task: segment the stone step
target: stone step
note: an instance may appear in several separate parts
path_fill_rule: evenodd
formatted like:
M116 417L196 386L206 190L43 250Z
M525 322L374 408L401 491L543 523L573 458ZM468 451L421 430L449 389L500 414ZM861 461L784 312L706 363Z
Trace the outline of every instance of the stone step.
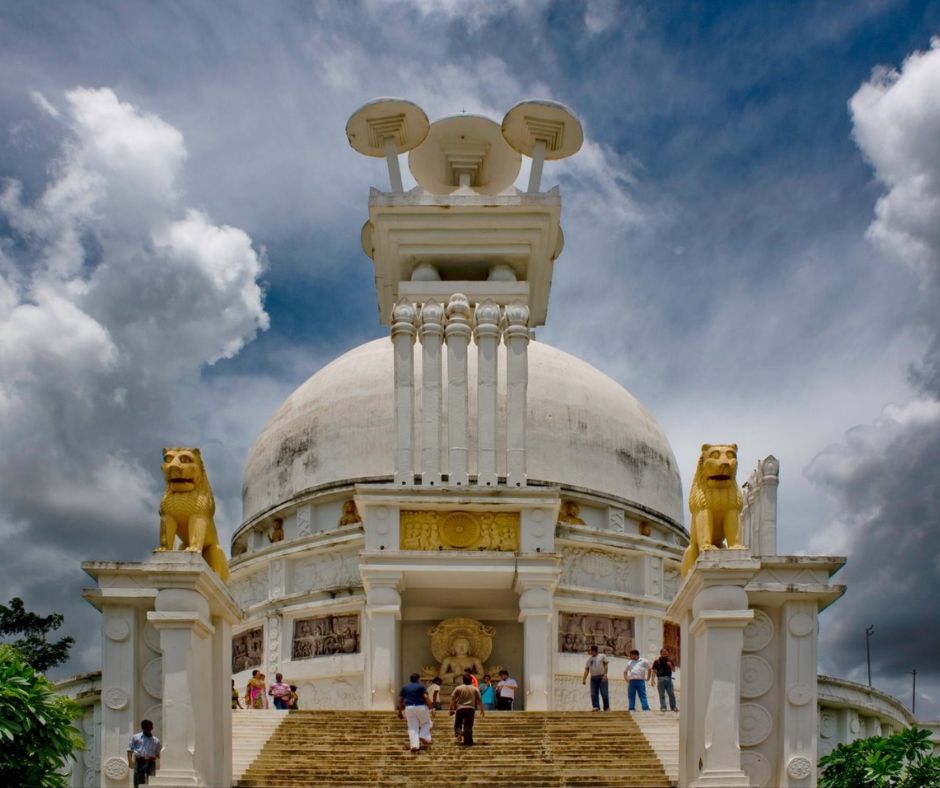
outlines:
M429 750L415 754L408 752L406 727L392 712L292 711L236 783L241 786L269 786L281 788L315 784L422 788L444 784L492 787L496 784L537 788L590 785L600 788L671 785L657 754L647 745L638 726L627 712L598 715L591 712L498 712L476 720L474 749L460 747L452 741L452 717L438 713L435 720L435 742Z

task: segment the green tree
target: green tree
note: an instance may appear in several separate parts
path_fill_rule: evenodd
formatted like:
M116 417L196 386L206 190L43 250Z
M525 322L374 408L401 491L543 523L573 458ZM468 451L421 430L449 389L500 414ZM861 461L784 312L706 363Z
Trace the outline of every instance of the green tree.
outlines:
M58 629L63 621L63 615L56 613L46 616L40 616L25 609L22 599L16 597L10 600L9 606L0 604L0 637L23 635L20 639L12 641L11 645L19 651L30 665L36 670L44 673L51 668L64 663L68 658L68 653L75 640L71 637L65 637L53 642L46 640L49 632Z
M18 650L9 645L0 645L0 785L26 785L47 788L67 788L69 782L62 770L74 750L83 748L83 742L72 722L82 714L80 707L74 701L56 694L53 686L44 676L33 669Z
M932 755L933 746L930 740L930 732L924 729L910 728L888 737L873 737L838 746L832 753L820 759L819 766L823 770L818 783L820 788L940 788L940 758Z

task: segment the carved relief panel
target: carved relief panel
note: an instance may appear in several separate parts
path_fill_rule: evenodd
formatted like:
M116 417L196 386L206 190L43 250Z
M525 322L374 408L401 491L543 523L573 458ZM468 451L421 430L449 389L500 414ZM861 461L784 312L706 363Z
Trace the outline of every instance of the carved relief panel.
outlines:
M230 584L230 590L233 597L240 607L246 609L268 598L269 581L268 572L260 571Z
M520 543L520 515L516 512L475 512L401 511L400 516L400 545L403 550L471 550L518 551Z
M361 580L358 569L358 555L356 551L345 551L320 554L306 559L302 559L291 565L289 575L289 593L361 586Z
M667 649L673 661L677 667L680 666L681 630L679 625L668 621L664 621L662 641L663 647Z
M340 654L358 653L360 649L360 623L358 614L327 616L294 621L292 652L292 660L298 660Z
M235 673L262 666L263 657L263 629L259 627L232 636L232 672Z
M561 585L603 589L620 592L629 593L634 591L633 576L633 558L626 556L590 548L566 548L563 555Z
M613 656L627 657L635 642L635 622L633 618L622 618L589 614L571 613L561 612L559 616L559 651L570 653L584 653L593 645L597 646L600 652Z

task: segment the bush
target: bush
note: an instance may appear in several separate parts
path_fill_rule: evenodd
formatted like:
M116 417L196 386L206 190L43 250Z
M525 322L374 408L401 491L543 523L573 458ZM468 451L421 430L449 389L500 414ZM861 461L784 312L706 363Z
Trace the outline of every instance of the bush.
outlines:
M83 741L71 723L81 715L81 709L74 701L56 694L53 686L44 676L33 669L18 650L8 645L0 645L0 785L26 785L47 788L67 788L69 782L63 771L74 750L83 748Z
M838 746L832 753L819 760L819 767L824 770L819 779L819 788L940 788L940 758L932 755L933 748L928 730L911 728L888 737L873 737Z

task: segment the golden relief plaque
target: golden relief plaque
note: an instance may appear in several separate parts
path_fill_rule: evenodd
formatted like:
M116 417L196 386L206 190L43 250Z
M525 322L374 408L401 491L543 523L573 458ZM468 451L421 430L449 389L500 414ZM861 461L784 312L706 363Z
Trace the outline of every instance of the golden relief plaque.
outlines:
M444 550L518 551L520 542L520 514L516 512L471 512L465 511L443 512L423 511L400 511L400 548L404 550Z

